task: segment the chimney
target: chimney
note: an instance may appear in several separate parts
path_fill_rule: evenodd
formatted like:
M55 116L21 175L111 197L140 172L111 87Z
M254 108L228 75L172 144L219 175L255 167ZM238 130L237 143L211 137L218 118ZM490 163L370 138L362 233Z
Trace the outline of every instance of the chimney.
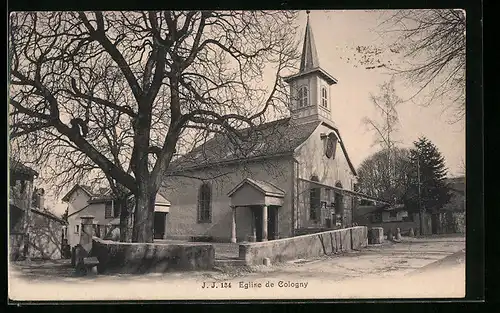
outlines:
M45 209L44 200L44 189L42 188L38 189L36 189L35 194L35 207L42 210Z
M40 194L42 195L39 195L39 203L40 209L45 209L45 205L44 200L45 200L44 198L44 194Z

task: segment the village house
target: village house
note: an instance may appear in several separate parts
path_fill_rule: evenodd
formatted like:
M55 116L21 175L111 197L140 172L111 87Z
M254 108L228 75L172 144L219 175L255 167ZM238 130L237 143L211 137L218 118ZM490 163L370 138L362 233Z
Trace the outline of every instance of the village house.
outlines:
M465 220L466 206L466 193L465 176L461 176L457 177L449 178L445 181L451 194L450 200L448 202L441 210L440 216L441 232L446 233L465 233L466 219Z
M357 209L354 213L354 220L357 224L372 227L381 227L384 229L384 233L388 233L390 231L395 233L398 227L404 236L409 233L410 229L413 229L415 235L420 231L420 217L418 212L410 211L403 204L393 205L381 204L377 205L371 204L359 205ZM424 226L423 228L424 234L432 234L432 215L428 213L424 213Z
M62 257L63 241L64 241L63 232L66 222L53 214L45 207L44 198L44 189L34 189L34 179L39 175L36 171L11 158L10 163L9 176L10 180L9 197L9 249L10 260L35 259L59 259Z
M431 211L427 210L423 215L424 225L423 230L425 235L451 233L465 233L465 177L460 177L448 178L445 182L451 195L449 202L441 208ZM363 205L359 205L357 209L354 213L354 220L357 224L372 227L383 227L385 234L390 230L394 233L398 227L403 234L407 234L411 228L417 234L420 230L420 214L414 209L409 209L402 204L394 205L382 204L376 205L368 201Z
M356 197L364 196L353 191L356 183L356 171L348 156L347 145L343 140L332 115L332 108L335 104L334 90L337 79L321 68L308 16L306 25L299 73L286 78L291 93L290 117L268 122L253 129L248 140L217 134L189 153L172 162L160 192L171 204L167 217L166 238L189 240L209 240L225 242L264 241L293 236L299 234L338 227L346 227L352 225L352 209L357 203Z
M98 237L104 238L112 229L119 226L119 219L120 213L115 204L115 198L109 188L101 188L94 190L88 186L77 184L72 188L62 197L62 201L68 203L68 224L67 231L68 244L72 247L76 246L80 241L81 229L81 217L90 215L94 217L94 234ZM169 203L159 194L156 199L155 212L155 238L160 239L164 237L166 215L168 211Z

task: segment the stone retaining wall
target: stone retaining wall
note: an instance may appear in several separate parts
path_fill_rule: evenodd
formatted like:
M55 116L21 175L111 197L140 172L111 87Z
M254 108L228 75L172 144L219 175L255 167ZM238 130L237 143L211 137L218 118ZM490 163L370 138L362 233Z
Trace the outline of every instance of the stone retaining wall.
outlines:
M353 250L357 250L367 246L368 242L367 235L367 227L363 226L354 227L294 237L263 242L239 244L239 258L245 261L246 265L259 265L263 264L265 258L269 258L272 263L303 258L307 258L333 254Z
M150 243L126 243L107 240L103 240L97 237L93 237L91 255L96 257L99 261L99 270L105 272L135 273L156 272L165 272L171 270L205 270L213 268L215 259L215 250L212 244L194 243L168 244Z

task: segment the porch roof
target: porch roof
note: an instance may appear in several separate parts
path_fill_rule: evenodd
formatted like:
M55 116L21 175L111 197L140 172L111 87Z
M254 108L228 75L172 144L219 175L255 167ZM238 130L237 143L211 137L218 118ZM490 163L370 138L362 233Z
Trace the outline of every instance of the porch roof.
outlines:
M326 188L338 191L342 194L344 194L358 198L377 202L378 203L389 205L391 204L390 202L374 197L358 192L353 191L334 186L329 185L307 179L299 178L299 180L310 183L311 185L316 186L320 188Z
M258 190L262 193L267 196L279 197L281 198L285 196L285 191L276 186L268 182L253 179L249 178L246 178L228 193L228 196L232 196L236 191L240 189L243 185L248 184Z
M228 195L231 199L231 206L236 207L241 207L257 205L269 205L282 206L285 194L285 191L269 182L246 178L228 193Z

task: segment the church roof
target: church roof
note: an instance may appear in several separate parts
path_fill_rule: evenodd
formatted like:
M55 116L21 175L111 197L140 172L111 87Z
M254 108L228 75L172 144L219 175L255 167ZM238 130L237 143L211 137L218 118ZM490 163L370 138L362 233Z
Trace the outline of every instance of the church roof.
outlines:
M200 146L194 149L189 153L172 162L169 168L170 171L174 172L207 167L223 163L228 163L245 160L283 155L293 153L293 151L309 137L321 122L317 121L296 125L291 123L291 118L286 118L262 124L254 129L249 139L241 141L226 135L222 135L218 134Z

